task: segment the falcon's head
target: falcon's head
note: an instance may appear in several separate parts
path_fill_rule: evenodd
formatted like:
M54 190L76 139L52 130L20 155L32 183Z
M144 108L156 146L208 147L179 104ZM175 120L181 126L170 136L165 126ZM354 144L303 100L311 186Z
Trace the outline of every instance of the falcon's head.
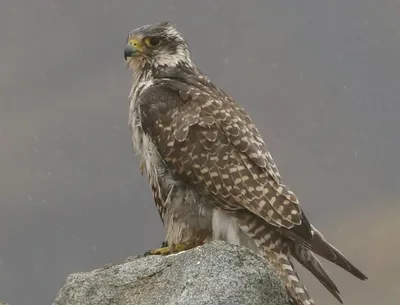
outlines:
M137 70L148 68L157 68L161 66L170 67L174 67L181 65L192 66L189 51L187 44L181 34L177 31L175 26L168 22L163 22L143 26L142 26L130 32L127 39L127 43L124 52L124 57L128 64L128 67Z

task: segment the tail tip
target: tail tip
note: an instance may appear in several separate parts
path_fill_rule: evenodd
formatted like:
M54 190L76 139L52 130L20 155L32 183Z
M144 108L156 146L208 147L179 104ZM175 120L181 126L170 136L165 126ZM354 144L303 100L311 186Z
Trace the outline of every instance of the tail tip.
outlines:
M368 278L364 273L359 270L360 269L355 268L355 270L352 270L355 272L349 272L351 273L356 277L361 280L364 281L368 279Z

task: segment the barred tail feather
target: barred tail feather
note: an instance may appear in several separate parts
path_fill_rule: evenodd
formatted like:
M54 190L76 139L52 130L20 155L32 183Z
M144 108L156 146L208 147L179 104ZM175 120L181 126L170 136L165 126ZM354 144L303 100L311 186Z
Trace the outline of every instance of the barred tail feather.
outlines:
M310 297L304 285L300 281L298 276L289 258L291 249L290 248L292 241L283 237L280 232L271 229L271 225L267 224L256 217L250 215L250 217L246 219L244 218L240 219L245 223L239 226L243 232L255 242L260 252L261 256L265 257L266 261L271 264L282 279L290 298L291 304L296 305L311 305L315 304L313 300Z
M282 277L287 291L289 295L291 300L290 300L293 305L311 305L316 304L311 297L310 297L306 288L301 282L294 268L287 255L283 253L269 252L268 257L269 262L273 264ZM272 255L275 258L271 258Z
M343 304L339 294L340 293L337 287L325 271L322 264L314 254L307 248L306 248L301 244L293 243L291 252L294 258L313 274L320 282L339 302Z
M361 280L366 280L367 276L364 274L357 268L336 248L326 240L323 236L316 228L312 226L312 229L314 233L313 237L309 242L308 240L308 245L303 246L309 247L312 251L318 255L339 266Z

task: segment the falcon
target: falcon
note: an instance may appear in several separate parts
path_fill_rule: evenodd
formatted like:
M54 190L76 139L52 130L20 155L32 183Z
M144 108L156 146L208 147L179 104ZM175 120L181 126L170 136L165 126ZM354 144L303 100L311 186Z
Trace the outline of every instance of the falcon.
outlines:
M166 247L151 250L149 254L164 255L190 249L213 240L222 240L249 248L273 267L282 279L292 304L299 305L314 304L293 266L293 260L296 260L312 273L338 301L342 303L338 289L325 271L317 255L334 263L361 280L368 278L348 260L343 254L325 239L321 233L310 223L303 211L296 196L283 181L277 167L268 150L261 135L249 116L229 95L212 83L210 79L198 69L192 60L187 42L174 25L168 22L160 22L139 27L129 33L124 51L124 57L128 67L133 70L133 85L130 93L129 124L132 134L133 147L140 157L142 174L146 173L159 214L166 230Z

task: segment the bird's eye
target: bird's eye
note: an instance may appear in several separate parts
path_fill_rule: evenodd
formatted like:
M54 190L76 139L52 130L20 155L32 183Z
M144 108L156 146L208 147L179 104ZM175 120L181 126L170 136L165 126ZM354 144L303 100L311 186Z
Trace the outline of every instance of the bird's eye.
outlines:
M145 41L146 45L148 45L150 47L154 47L158 46L160 42L160 38L156 37L149 37L151 38L146 38Z

